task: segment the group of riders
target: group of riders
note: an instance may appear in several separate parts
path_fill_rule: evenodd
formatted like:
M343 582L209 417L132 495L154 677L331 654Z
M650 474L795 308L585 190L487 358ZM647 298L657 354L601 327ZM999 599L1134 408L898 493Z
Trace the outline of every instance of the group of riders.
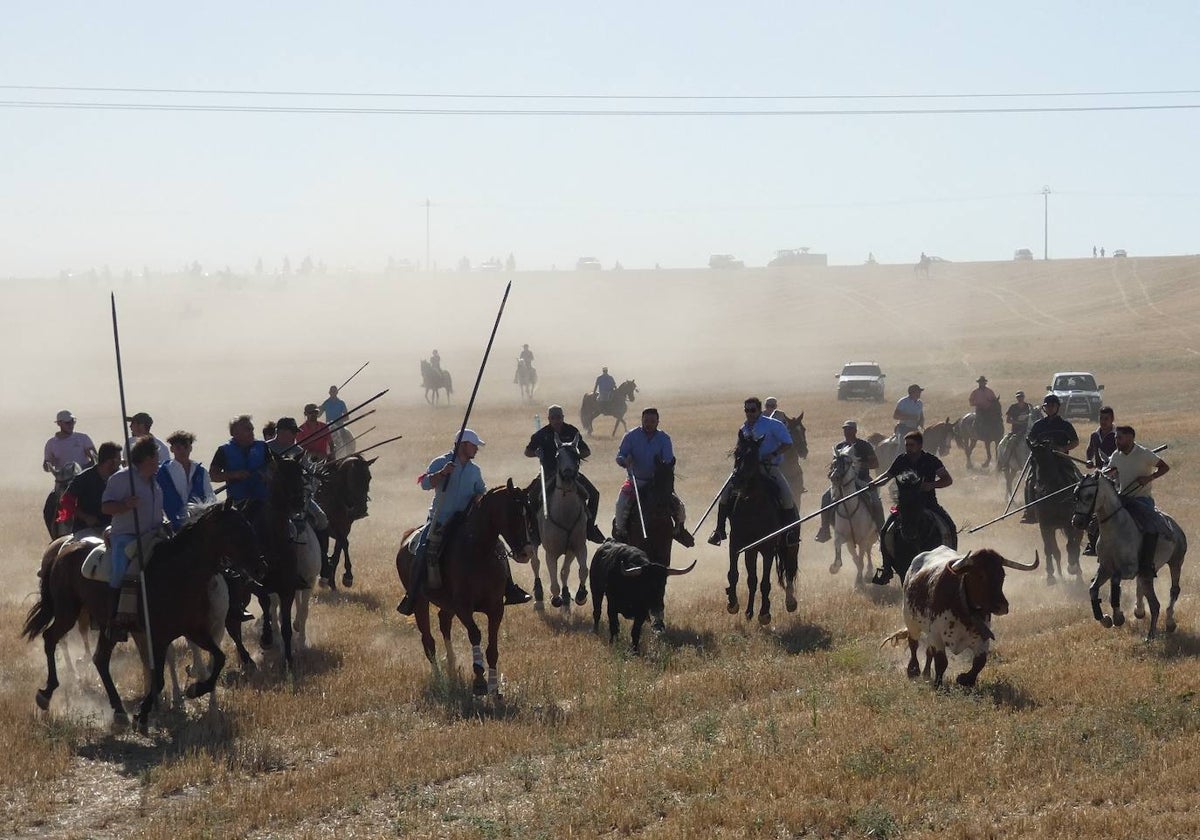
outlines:
M116 594L123 588L129 564L140 556L148 556L154 545L183 529L191 514L217 503L213 482L223 482L225 498L241 503L248 520L259 530L259 512L268 495L268 474L277 458L295 458L311 466L354 451L352 439L343 443L338 422L348 409L332 385L326 401L304 405L304 424L287 415L265 425L263 439L256 438L253 418L245 413L229 421L230 439L216 449L207 469L191 455L197 437L187 430L176 430L164 441L152 434L153 418L145 411L127 418L130 434L125 447L110 441L95 447L89 435L76 430L76 417L68 410L59 411L55 421L60 429L45 443L43 469L58 476L74 476L46 500L46 523L52 537L72 533L76 538L99 537L108 543L111 568L109 584L113 592L111 628L119 634L136 624L136 599L120 599ZM308 487L307 516L321 542L323 557L328 553L328 522Z

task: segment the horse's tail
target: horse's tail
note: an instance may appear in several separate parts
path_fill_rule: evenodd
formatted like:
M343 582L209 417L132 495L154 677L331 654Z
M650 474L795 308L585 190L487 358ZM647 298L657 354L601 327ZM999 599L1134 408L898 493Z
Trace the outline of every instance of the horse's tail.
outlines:
M444 372L444 382L446 390L448 395L453 394L452 379L452 375L448 372Z
M52 558L48 563L45 555L39 575L39 599L30 610L25 619L20 636L31 641L44 631L53 622L54 612L54 605L50 585L50 578L54 563ZM55 540L47 550L45 554L56 553L60 546L60 540Z

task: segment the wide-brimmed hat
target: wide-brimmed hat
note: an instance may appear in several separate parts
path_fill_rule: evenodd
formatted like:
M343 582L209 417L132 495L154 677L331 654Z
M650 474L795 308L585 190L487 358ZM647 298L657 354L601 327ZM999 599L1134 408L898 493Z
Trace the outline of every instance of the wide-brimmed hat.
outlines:
M55 422L58 423L71 422L75 422L76 418L71 411L63 409L57 413Z
M976 381L978 384L982 384L987 382L988 380L985 376L980 376Z
M466 443L471 443L482 448L485 444L473 430L466 428L456 440Z
M153 425L153 419L147 412L138 412L131 416L125 418L127 422L134 423L139 423L148 427Z

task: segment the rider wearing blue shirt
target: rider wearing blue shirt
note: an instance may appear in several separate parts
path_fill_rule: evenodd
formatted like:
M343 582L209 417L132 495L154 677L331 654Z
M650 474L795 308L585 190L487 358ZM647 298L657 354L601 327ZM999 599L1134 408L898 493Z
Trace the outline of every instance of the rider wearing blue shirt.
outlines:
M330 386L329 391L329 396L320 406L320 411L325 414L325 422L331 424L337 421L346 413L347 409L346 403L338 397L338 388L335 386Z
M763 472L775 483L784 524L799 521L799 513L789 485L780 468L784 453L794 444L785 424L762 414L762 401L757 397L749 397L744 402L745 421L738 434L749 435L762 439L759 450ZM727 483L721 495L716 528L708 540L711 545L719 545L726 537L725 524L728 517L731 489ZM787 532L788 545L796 545L799 541L799 529L795 528Z
M608 372L608 368L603 366L601 375L597 377L594 385L593 394L597 396L598 401L603 402L609 401L616 387L616 381Z
M625 469L637 484L639 492L654 479L656 464L673 462L675 458L670 437L659 429L659 413L656 408L648 407L641 413L642 425L628 432L621 441L616 458L617 464ZM618 495L614 520L613 539L623 542L628 538L627 526L631 504L635 498L632 486L627 482ZM672 515L675 522L674 538L689 548L694 544L694 540L684 526L686 509L677 495L672 494Z

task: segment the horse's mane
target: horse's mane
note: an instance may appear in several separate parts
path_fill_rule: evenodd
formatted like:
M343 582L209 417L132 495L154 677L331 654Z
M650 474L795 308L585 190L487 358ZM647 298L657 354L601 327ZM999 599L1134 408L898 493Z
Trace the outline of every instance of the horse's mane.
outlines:
M921 479L919 475L913 470L907 470L897 475L895 479L898 484L908 485L916 483L920 483Z
M208 520L225 508L221 503L208 506L196 506L197 512L193 520L193 506L189 504L189 520L173 537L156 545L151 556L149 566L156 566L166 563L177 562L179 558L195 548L200 539Z

